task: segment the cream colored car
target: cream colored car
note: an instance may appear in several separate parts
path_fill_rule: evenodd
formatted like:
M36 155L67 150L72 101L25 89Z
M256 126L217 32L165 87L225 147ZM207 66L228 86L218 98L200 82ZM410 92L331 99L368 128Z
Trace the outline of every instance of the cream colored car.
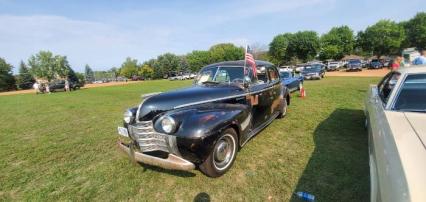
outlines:
M412 66L391 72L384 77L378 85L371 86L368 92L368 96L365 101L366 125L368 129L369 139L369 146L371 197L371 201L383 201L387 202L396 201L417 201L422 202L426 201L426 86L426 66Z

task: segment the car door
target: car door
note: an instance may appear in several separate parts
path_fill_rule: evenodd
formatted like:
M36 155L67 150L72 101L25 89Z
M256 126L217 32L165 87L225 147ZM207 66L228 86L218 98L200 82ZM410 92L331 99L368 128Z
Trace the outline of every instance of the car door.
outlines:
M267 68L269 80L268 91L269 95L268 94L270 106L268 109L269 111L268 115L270 119L271 118L279 112L280 108L280 97L282 93L282 88L281 84L278 70L274 66L270 66ZM293 83L294 86L294 80L292 83Z
M376 199L388 201L382 197L387 197L379 195L385 190L393 190L392 186L395 186L390 175L395 170L400 169L395 166L391 165L392 159L395 158L394 151L396 148L394 144L392 135L387 118L385 113L386 105L392 92L395 79L398 77L399 73L395 72L387 74L377 87L371 89L367 107L369 123L369 147L371 176L371 189L372 190L371 197L374 202Z
M296 83L296 79L294 78L292 73L290 73L290 75L288 79L288 83L287 87L290 89L295 89L297 84Z
M271 103L268 95L270 90L269 88L270 84L268 75L265 67L259 67L256 80L250 87L248 98L250 101L252 117L252 125L253 129L257 128L263 124L268 119L270 115L269 111Z

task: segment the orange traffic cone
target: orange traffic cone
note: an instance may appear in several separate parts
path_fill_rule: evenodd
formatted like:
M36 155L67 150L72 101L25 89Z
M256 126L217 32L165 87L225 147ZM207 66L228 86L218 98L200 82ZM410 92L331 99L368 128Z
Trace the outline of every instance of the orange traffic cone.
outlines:
M300 97L303 98L307 95L306 94L304 87L303 86L300 88L300 92L298 93L300 93Z

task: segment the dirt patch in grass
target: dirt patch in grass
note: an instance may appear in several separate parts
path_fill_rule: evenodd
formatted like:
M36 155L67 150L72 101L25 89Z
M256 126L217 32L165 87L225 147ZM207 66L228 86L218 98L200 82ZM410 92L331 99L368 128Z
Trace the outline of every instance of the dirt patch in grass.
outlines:
M117 86L131 84L143 82L144 81L129 81L127 82L116 82L100 83L86 84L82 89L94 88L98 87ZM35 94L35 92L33 89L30 89L26 90L21 90L4 92L0 92L0 96L10 95L23 94L31 94L31 93Z

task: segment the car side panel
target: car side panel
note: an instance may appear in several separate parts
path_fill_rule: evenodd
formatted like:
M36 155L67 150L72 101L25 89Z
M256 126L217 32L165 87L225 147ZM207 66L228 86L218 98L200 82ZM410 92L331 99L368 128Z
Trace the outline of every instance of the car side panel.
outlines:
M383 103L377 94L369 92L370 95L366 101L366 107L368 118L369 141L370 165L371 189L371 201L406 201L410 198L407 194L406 184L396 145L388 121L386 117Z

